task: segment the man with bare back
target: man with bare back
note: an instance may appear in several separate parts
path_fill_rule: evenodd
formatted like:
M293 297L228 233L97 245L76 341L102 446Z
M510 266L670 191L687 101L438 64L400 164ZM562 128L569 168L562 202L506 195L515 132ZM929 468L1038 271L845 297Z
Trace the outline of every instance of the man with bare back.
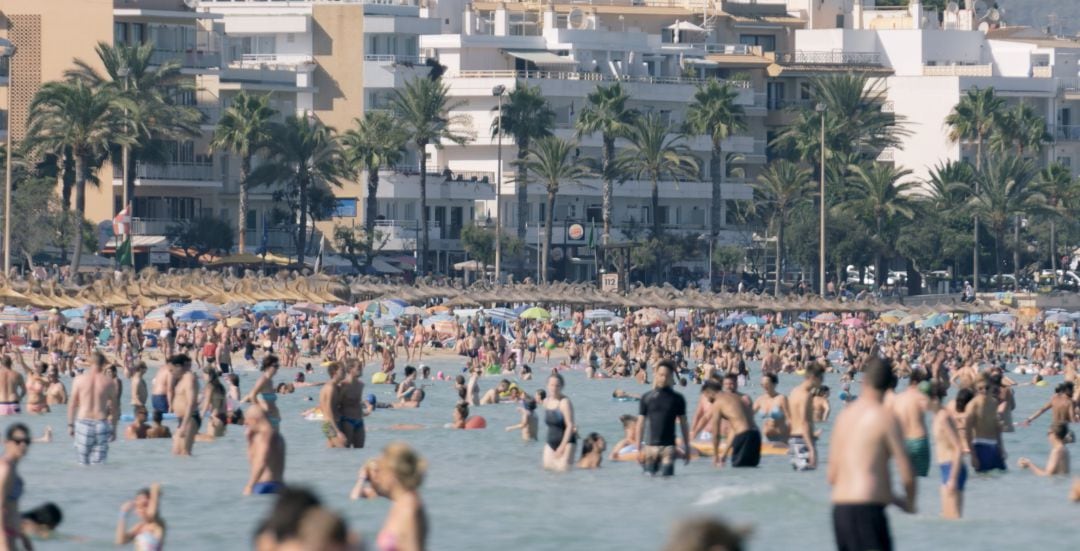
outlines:
M115 439L115 429L119 419L119 406L115 402L116 388L113 379L103 372L107 361L104 355L96 351L90 359L90 364L88 370L74 379L68 411L68 420L69 434L74 437L78 462L83 465L104 463L107 458L109 442Z

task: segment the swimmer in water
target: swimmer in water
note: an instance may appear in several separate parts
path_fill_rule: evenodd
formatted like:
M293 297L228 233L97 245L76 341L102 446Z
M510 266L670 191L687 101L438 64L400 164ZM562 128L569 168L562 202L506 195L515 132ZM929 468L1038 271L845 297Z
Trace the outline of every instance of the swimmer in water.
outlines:
M612 398L615 400L624 401L638 401L641 399L641 395L628 393L620 389L615 389L612 394Z
M609 459L614 461L620 459L623 455L637 454L640 450L640 444L637 438L637 427L638 419L632 415L623 415L618 418L624 430L623 438L616 442L612 449Z
M506 432L520 429L523 441L533 441L537 440L538 428L538 420L535 412L537 405L536 401L531 398L525 398L519 410L522 414L521 421L517 424L506 427Z
M455 429L465 429L469 414L469 408L468 403L464 402L457 403L453 412L453 420L448 428Z
M603 454L606 449L606 443L602 436L594 432L588 435L582 442L582 454L576 466L581 469L593 469L600 468L603 458Z
M1048 433L1048 438L1051 448L1045 469L1041 468L1026 457L1019 458L1018 466L1023 469L1028 469L1039 476L1069 475L1070 471L1070 456L1065 444L1069 433L1068 425L1060 424L1054 424Z
M140 490L132 501L125 502L121 507L121 514L117 524L115 540L115 545L126 545L133 542L135 550L159 550L164 548L166 529L165 524L160 515L160 505L161 489L160 484L155 483L147 489ZM137 517L135 524L128 529L127 524L132 511Z

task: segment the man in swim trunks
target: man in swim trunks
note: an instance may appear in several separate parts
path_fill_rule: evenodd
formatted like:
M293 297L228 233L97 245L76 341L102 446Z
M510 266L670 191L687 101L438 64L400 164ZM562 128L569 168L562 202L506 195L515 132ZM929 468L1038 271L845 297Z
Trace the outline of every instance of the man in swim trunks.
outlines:
M20 404L26 393L25 383L22 374L13 369L12 359L6 355L0 358L0 415L12 415L21 413L21 409ZM16 354L20 353L16 350Z
M837 546L841 550L869 550L888 551L893 548L885 508L890 504L896 504L909 513L915 513L916 479L904 445L900 426L893 414L882 402L885 391L892 386L894 378L890 361L873 357L866 362L863 373L862 391L859 397L841 412L834 427L828 465L827 480L832 487L833 525ZM888 462L891 457L894 461L904 488L904 496L893 495Z
M37 363L40 359L43 347L43 341L44 329L41 324L37 315L33 315L33 321L27 326L27 335L32 351L32 363Z
M362 337L363 327L359 315L355 314L354 313L353 318L348 324L349 342L350 346L357 355L359 356L362 343Z
M253 404L245 411L245 424L247 428L248 456L250 467L250 477L243 491L243 495L275 494L281 492L284 487L283 479L286 448L285 442L279 431L274 429L262 408L257 404Z
M730 452L733 467L756 467L760 464L761 442L761 434L754 421L752 406L737 392L726 387L722 391L717 393L713 401L713 418L711 427L714 459L714 465L721 466L725 463ZM726 440L721 448L720 443L722 435Z
M967 468L963 461L963 445L953 412L941 406L947 392L946 382L932 382L928 397L928 407L933 416L932 426L935 453L942 477L941 491L942 517L948 519L959 519L962 513L963 492L967 477ZM958 397L957 409L962 413L967 402L961 403Z
M645 444L638 456L645 472L655 476L658 472L664 476L673 476L674 466L676 440L675 425L677 420L680 425L684 448L684 464L688 464L690 455L689 429L686 417L686 402L684 397L671 388L675 378L675 366L670 360L664 360L657 365L654 376L653 389L642 396L640 401L637 428L637 441Z
M821 364L814 362L806 366L804 382L792 390L788 398L790 417L789 453L791 456L792 466L795 470L800 471L815 469L817 465L817 455L815 441L813 417L813 399L814 391L822 384L824 369Z
M930 465L930 442L928 438L924 415L928 409L929 399L925 391L929 389L928 373L920 368L914 368L910 374L908 387L903 391L895 394L891 404L891 408L900 425L904 437L905 447L911 460L917 476L924 477L928 476Z
M159 411L163 414L171 412L170 405L173 401L173 395L175 390L176 378L175 374L176 366L174 363L175 358L169 358L165 364L156 372L151 384L151 403L153 411Z
M173 454L187 456L191 455L193 443L201 425L201 416L199 410L199 383L191 368L193 361L185 354L181 354L172 359L177 368L177 381L173 404L175 413L179 421L179 427L174 435L173 444Z
M119 417L119 405L115 402L116 388L115 381L104 372L106 357L98 351L92 355L88 370L74 379L68 411L68 420L69 434L74 437L78 462L83 465L104 463L107 458L109 442L115 439L115 432Z
M978 473L994 470L1006 470L1006 454L1002 439L1002 431L997 412L998 404L995 393L990 393L990 378L984 375L979 377L975 384L976 395L966 406L964 414L964 440L971 454L972 468Z
M348 360L345 377L340 384L340 416L338 420L338 426L343 433L347 442L344 446L355 448L363 448L365 443L366 435L364 424L364 384L361 379L363 367L361 362L357 360Z
M327 367L329 379L319 392L319 409L323 416L322 430L328 441L328 447L346 447L347 440L340 425L340 390L339 386L344 377L344 369L336 362L332 362Z

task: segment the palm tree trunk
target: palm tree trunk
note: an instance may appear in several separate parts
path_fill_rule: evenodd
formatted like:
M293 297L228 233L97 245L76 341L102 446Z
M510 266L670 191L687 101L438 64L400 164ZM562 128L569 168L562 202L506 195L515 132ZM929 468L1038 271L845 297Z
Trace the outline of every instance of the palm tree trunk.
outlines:
M126 196L131 204L134 205L135 191L136 170L138 155L133 149L129 148L127 159L127 167L125 183L126 191ZM137 216L133 209L128 215L132 217ZM122 205L121 209L126 208L128 205Z
M527 138L519 140L517 158L518 161L515 178L516 182L517 202L517 237L524 242L526 235L526 223L528 218L529 206L528 202L527 175L527 169L524 165L524 161L527 156L529 144Z
M419 254L419 258L417 264L417 270L418 274L422 275L426 273L426 263L429 245L429 224L427 214L427 192L426 188L427 178L427 172L426 143L417 143L420 161L420 178L419 182L420 192L420 226L421 230Z
M72 224L74 243L70 272L72 277L76 277L80 266L83 244L82 233L82 222L85 216L85 187L88 177L87 173L89 164L88 159L82 155L75 155L75 201L76 217Z
M778 217L778 224L776 247L774 297L780 297L781 288L783 257L784 223L783 216Z
M367 265L371 267L374 255L375 224L377 215L377 194L379 183L378 167L368 167L368 173L367 196L366 198L364 220L365 238L367 242L366 249Z
M881 241L883 241L882 230L882 221L880 216L877 216L876 223L877 237L879 241L879 245L875 249L875 283L877 288L880 289L887 283L887 271L884 266L884 256L882 252L884 245Z
M1054 221L1050 221L1050 255L1051 267L1055 285L1058 283L1056 252L1057 248L1056 241L1056 225Z
M977 293L979 289L979 219L976 213L973 218L973 276L972 281L974 293ZM980 133L977 138L976 149L976 165L975 192L977 196L979 192L979 174L982 169L982 145L983 137Z
M1020 273L1020 216L1016 215L1014 218L1014 232L1013 255L1013 273L1016 278L1018 284Z
M546 283L548 279L548 261L552 239L554 206L556 194L556 189L553 185L548 183L547 204L545 216L544 241L542 250L541 267L541 282Z
M613 209L613 192L612 165L614 154L614 138L605 134L603 138L602 167L602 219L603 225L602 244L606 245L609 243L611 230L611 220Z
M722 219L722 188L723 172L722 161L723 155L721 146L719 141L714 141L710 161L711 192L710 215L710 232L712 236L717 236L721 227Z
M1000 258L1001 248L1001 244L1004 240L1004 230L995 233L995 259L997 279L997 284L999 289L1001 288L1003 283L1001 262Z
M238 253L244 254L246 245L247 218L248 204L248 178L251 171L251 155L245 155L241 161L241 178L238 188L239 192L238 203Z
M651 194L650 198L651 204L652 228L653 236L655 238L659 238L662 230L659 215L659 196L658 183L655 173L651 179Z
M307 221L308 196L307 183L304 179L300 179L299 183L299 214L297 242L297 263L302 270L304 265L304 261L307 233L306 225Z

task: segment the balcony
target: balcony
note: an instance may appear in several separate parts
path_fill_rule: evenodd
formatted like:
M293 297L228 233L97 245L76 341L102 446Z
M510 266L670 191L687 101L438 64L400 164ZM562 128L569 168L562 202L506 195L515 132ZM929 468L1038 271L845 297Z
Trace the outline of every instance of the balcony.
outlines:
M204 69L219 68L221 65L222 57L220 51L207 51L192 49L187 49L182 51L178 50L155 49L151 55L151 64L159 65L168 61L178 61L183 68L194 69Z
M1033 66L1032 69L1032 78L1052 78L1053 74L1053 68L1050 66Z
M618 77L601 73L565 71L543 71L485 70L464 70L448 76L454 78L471 79L476 78L515 79L565 80L599 82L616 82L654 84L692 85L704 84L708 79L678 76L622 76ZM725 81L735 88L751 89L751 83L747 81Z
M381 54L366 54L363 60L385 64L421 65L425 64L426 60L425 56L409 55Z
M174 186L190 188L194 187L205 188L220 188L222 184L220 176L215 170L213 164L207 163L171 163L162 165L136 163L135 186ZM123 172L119 164L113 164L113 170L114 186L122 186Z
M471 204L472 201L494 199L495 195L494 184L495 176L493 172L436 172L429 169L427 176L427 196L429 200L446 200ZM419 199L419 168L409 165L388 168L380 171L380 185L376 196L381 199Z
M303 69L305 66L313 64L314 60L312 56L303 54L243 54L240 59L235 59L229 62L229 68L251 69L290 70L294 71Z
M1076 125L1058 125L1051 129L1056 140L1059 141L1068 141L1066 142L1080 141L1080 126Z
M976 64L974 65L925 65L923 68L923 76L940 76L963 77L993 77L993 68L992 64L988 64L982 65Z
M883 65L881 53L877 52L852 52L839 50L823 51L807 51L799 50L797 51L777 54L777 63L783 65L834 65L857 66L867 66L878 67Z
M376 246L382 242L382 249L396 251L413 250L417 248L417 241L420 236L420 226L418 220L376 220L375 229L377 233ZM443 239L442 228L438 221L430 220L428 231L429 240Z

